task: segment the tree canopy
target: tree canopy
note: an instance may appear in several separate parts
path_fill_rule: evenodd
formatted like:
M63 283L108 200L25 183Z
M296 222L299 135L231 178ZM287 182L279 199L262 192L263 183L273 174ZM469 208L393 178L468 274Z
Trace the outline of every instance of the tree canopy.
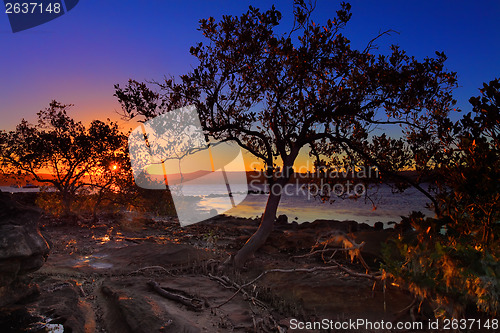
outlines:
M31 176L38 182L53 186L60 193L66 213L70 212L72 203L76 194L86 186L104 190L109 189L122 172L127 168L127 164L120 164L126 154L126 136L120 132L116 123L110 121L106 122L95 120L87 127L71 118L67 113L70 106L52 100L48 108L38 112L38 123L33 125L24 120L18 125L14 131L0 133L0 164L3 172L25 176Z
M401 134L412 139L416 146L432 144L439 132L448 122L447 115L453 102L451 91L456 84L456 74L445 70L445 54L436 51L436 56L418 60L396 46L391 47L388 54L376 54L376 41L387 33L376 35L362 51L352 48L349 40L343 33L351 17L350 4L342 3L334 18L321 25L313 20L313 6L298 0L294 6L294 24L284 33L278 32L282 15L274 6L265 12L253 7L240 16L225 16L218 22L212 17L200 20L200 30L206 40L191 47L190 52L199 61L194 69L177 80L168 78L151 86L132 80L123 88L116 84L116 94L126 115L146 120L179 107L194 104L198 110L205 135L224 141L233 141L265 163L268 176L277 190L271 191L260 227L235 257L235 265L241 265L264 243L272 228L281 195L280 189L288 182L298 153L307 146L313 154L356 154L366 162L381 167L390 164L385 157L393 154L398 156L399 139L376 134L375 130L380 126L401 126L406 130ZM276 177L271 176L278 166L283 171ZM405 164L404 157L400 157L400 164Z

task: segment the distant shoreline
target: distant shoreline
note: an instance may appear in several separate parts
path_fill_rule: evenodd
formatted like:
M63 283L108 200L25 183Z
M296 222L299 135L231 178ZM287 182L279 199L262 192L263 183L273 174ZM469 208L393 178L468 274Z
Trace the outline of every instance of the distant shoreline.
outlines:
M16 185L23 186L27 184L33 184L39 186L50 185L50 183L37 181L33 176L26 176L8 175L4 174L0 176L0 186L7 186ZM310 181L321 179L318 173L312 172L306 173L294 173L290 178L289 182L302 184L312 182ZM365 177L358 177L350 171L344 173L339 171L337 173L339 177L330 178L328 179L351 180L363 180L371 182L380 181L380 178L373 176L379 173L374 173ZM255 184L263 184L267 183L265 174L260 171L246 171L247 183L253 182ZM191 179L199 179L196 181L200 184L204 183L200 178L209 173L209 171L198 171L198 172L183 174L183 178L187 181ZM397 174L413 179L416 179L418 175L416 171L402 171ZM54 179L53 175L47 173L43 173L38 176L43 179ZM178 173L166 176L175 181L181 176ZM236 171L225 171L229 174L237 174L242 172Z

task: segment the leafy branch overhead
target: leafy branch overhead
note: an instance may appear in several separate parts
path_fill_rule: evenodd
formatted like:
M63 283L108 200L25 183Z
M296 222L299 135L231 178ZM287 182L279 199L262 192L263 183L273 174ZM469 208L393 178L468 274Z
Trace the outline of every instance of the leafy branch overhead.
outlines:
M158 115L183 106L194 104L198 110L205 135L224 141L233 141L265 163L269 182L280 188L288 182L295 160L304 147L319 156L349 156L356 160L393 174L408 161L408 149L400 150L401 145L416 145L423 139L430 147L440 145L438 136L449 123L447 115L454 103L451 92L456 85L456 74L445 70L446 55L436 51L436 56L419 60L393 45L387 54L375 54L377 40L388 33L377 34L362 50L354 49L344 33L351 17L350 4L342 3L334 18L320 25L313 20L313 5L297 0L294 5L294 24L290 27L280 27L282 15L274 6L265 11L252 7L240 16L224 16L218 22L212 17L201 20L199 28L205 39L190 48L190 53L198 60L193 70L176 79L167 77L161 82L142 83L132 80L124 88L117 84L115 94L122 105L125 116L145 121ZM255 249L265 240L274 220L280 197L269 199L263 218L257 242L249 241L246 246ZM403 129L403 139L393 139L373 132L381 127ZM278 168L283 171L278 177L272 173Z
M273 166L273 156L280 156L284 162L293 158L303 146L328 140L338 144L345 140L360 145L365 144L370 129L379 124L399 124L407 126L414 132L433 129L428 124L443 121L452 102L451 91L456 82L455 74L444 71L445 54L437 53L437 58L427 58L421 63L393 45L390 55L372 55L370 46L362 51L351 49L349 40L342 33L351 16L350 5L344 3L335 20L330 20L323 26L317 24L307 15L307 22L302 22L302 28L295 28L289 33L278 34L275 30L281 19L281 13L274 8L264 12L252 7L240 17L226 16L219 22L212 18L200 20L200 29L208 41L192 47L190 51L200 62L193 71L180 77L180 83L171 78L157 84L158 92L154 92L143 83L132 81L123 89L117 85L117 95L129 117L142 116L144 120L187 104L195 104L199 110L204 128L209 134L221 139L235 140L243 147L264 160L269 166Z

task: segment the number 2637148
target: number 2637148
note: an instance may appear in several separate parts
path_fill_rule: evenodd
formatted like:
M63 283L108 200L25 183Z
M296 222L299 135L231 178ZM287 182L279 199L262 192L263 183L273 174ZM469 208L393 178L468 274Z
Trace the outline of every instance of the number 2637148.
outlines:
M21 3L17 2L15 3L5 3L5 13L10 14L34 14L53 13L57 14L62 12L61 3L57 2L45 4L41 3L33 2L27 2Z

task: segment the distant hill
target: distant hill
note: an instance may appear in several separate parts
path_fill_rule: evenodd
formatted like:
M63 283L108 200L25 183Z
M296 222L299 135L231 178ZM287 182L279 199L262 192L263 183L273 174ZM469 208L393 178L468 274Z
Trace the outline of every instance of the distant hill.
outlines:
M41 185L46 185L46 183L38 182L35 180L33 176L24 176L8 175L0 174L0 186L8 186L16 184L20 186L23 186L27 184L32 184L40 186ZM44 179L53 179L53 176L50 174L40 174L40 177Z

